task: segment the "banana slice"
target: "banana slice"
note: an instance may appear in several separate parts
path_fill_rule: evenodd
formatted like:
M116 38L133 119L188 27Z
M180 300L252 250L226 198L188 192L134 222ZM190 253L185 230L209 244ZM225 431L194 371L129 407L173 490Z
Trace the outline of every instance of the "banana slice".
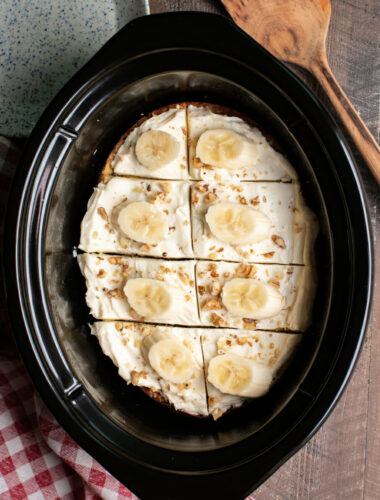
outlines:
M283 299L281 295L273 286L254 279L235 278L229 281L224 285L222 295L222 301L229 312L235 316L237 316L254 319L260 319L274 316L281 311L283 303Z
M140 315L147 318L152 317L158 318L170 310L172 304L172 300L170 292L165 284L158 280L142 278L137 278L133 279L129 279L124 288L124 292L131 307Z
M167 218L163 212L155 206L147 202L132 202L122 207L118 212L117 219L117 223L121 231L129 238L136 241L151 244L156 244L167 238L169 229L168 225Z
M268 392L272 379L271 371L267 366L260 364L255 361L232 353L215 356L210 362L208 369L208 380L218 389L224 393L246 397L259 397Z
M196 155L203 163L230 170L234 170L249 164L255 163L258 154L256 145L246 139L241 135L229 129L212 129L205 132L201 135L197 143L196 150Z
M144 357L150 364L155 371L164 379L174 383L183 383L189 380L192 376L194 372L194 364L191 351L187 348L179 341L159 332L154 332L143 340L142 345L142 352Z
M214 236L223 242L239 245L258 243L262 241L268 237L271 226L271 222L267 216L258 210L254 209L236 203L218 203L211 206L208 210L205 218Z
M180 145L174 136L166 132L153 130L143 133L138 139L135 146L135 153L138 161L145 167L151 170L156 170L170 163L179 155Z

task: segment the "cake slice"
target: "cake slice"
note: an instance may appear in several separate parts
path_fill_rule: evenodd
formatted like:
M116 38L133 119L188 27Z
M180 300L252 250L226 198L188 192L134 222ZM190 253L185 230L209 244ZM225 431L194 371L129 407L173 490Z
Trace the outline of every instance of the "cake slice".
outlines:
M209 413L215 420L231 409L240 407L251 398L263 396L267 393L293 353L297 345L302 340L302 335L259 331L253 332L237 330L221 329L202 329L201 334L202 347L204 359Z
M241 328L253 330L258 329L271 330L306 331L311 321L315 287L314 270L312 266L301 266L253 264L242 264L227 262L198 261L196 265L196 275L198 299L201 323L206 326Z
M176 261L168 262L164 260L118 256L111 256L104 254L80 254L77 259L82 273L86 280L87 291L86 296L86 302L94 318L106 320L132 320L144 322L184 325L199 325L199 320L194 280L194 261Z
M286 181L297 178L295 171L285 157L274 149L260 130L238 116L232 116L233 112L221 106L201 104L196 106L192 105L188 106L189 165L191 178L210 181L222 179L237 180L254 180Z
M79 248L86 252L106 252L175 258L193 257L192 249L189 202L189 183L182 181L159 181L120 177L113 177L106 183L100 183L95 189L88 203L87 211L81 223L81 234Z
M96 322L92 327L91 331L97 338L104 354L110 357L119 370L119 375L129 384L141 387L150 397L163 404L168 404L178 411L195 416L208 416L203 359L200 340L200 335L197 329L174 327L145 325L136 323L120 322Z
M143 118L131 129L126 132L121 138L111 153L102 172L102 176L106 177L112 174L143 177L148 178L171 179L189 179L187 164L187 137L186 104L178 104L159 109Z
M305 206L298 183L256 182L245 182L239 183L201 181L192 186L191 206L194 254L198 257L205 259L256 262L261 263L309 264L313 261L312 252L318 227L315 215Z

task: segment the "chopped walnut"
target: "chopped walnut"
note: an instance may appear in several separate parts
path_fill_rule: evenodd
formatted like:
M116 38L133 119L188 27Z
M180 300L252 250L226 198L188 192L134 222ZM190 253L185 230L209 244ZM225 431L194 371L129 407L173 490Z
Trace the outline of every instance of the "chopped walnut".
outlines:
M151 334L152 332L152 330L150 326L145 325L142 329L142 332L141 333L145 336L147 336Z
M244 205L247 205L248 203L245 197L241 196L238 197L240 203Z
M147 376L147 372L144 371L138 372L134 370L131 373L131 381L134 386L138 385L139 383L140 378L141 378L145 379Z
M197 157L196 156L193 160L193 167L197 169L200 169L203 165L203 164L199 158Z
M206 287L201 285L198 286L198 291L199 295L203 296L206 292Z
M272 278L267 282L270 284L276 287L280 287L280 281L274 278Z
M195 189L200 192L202 193L206 193L208 189L208 184L204 184L204 185L199 184L195 186Z
M204 200L205 203L211 203L217 200L218 197L217 196L214 192L210 192L205 195Z
M210 299L206 299L202 306L202 309L205 310L217 310L222 309L222 305L219 299L215 298L208 298Z
M210 294L213 296L218 296L220 293L222 288L221 283L217 281L213 281L210 286Z
M256 330L256 320L248 318L243 318L243 328L244 328L248 330Z
M220 418L223 414L223 411L219 408L215 408L217 409L212 410L211 414L214 420L216 420Z
M249 264L242 264L244 263L240 264L236 271L237 275L246 277L247 278L253 278L255 275L257 271L257 267L255 265Z
M252 344L249 338L240 336L240 337L237 338L237 344L239 345L243 345L247 344L251 346L252 346Z
M208 400L210 405L217 403L221 400L220 399L219 397L209 397Z
M220 327L221 326L225 323L224 319L220 316L213 312L212 314L211 312L211 320L212 324L216 327Z
M250 203L255 206L259 204L260 204L259 196L257 195L256 197L250 200Z
M162 189L165 194L170 193L172 188L171 184L168 182L161 182L160 185Z
M97 275L98 278L104 278L106 275L107 274L105 270L104 269L100 269Z
M101 218L108 222L108 216L106 211L104 207L98 207L97 211Z
M270 258L274 256L273 255L276 253L274 252L266 252L268 253L263 253L262 256L266 258Z
M217 269L212 269L210 273L211 277L216 278L220 277L219 276L219 275L216 270Z
M189 283L189 275L186 273L182 271L180 271L179 270L178 275L182 283L187 286Z
M118 288L114 288L116 289L109 290L107 293L107 296L110 298L123 298L124 295L122 290Z
M257 272L257 267L253 265L246 265L245 270L245 276L248 278L253 278Z
M128 277L129 273L129 265L128 263L124 263L122 266L122 270L121 273L123 277Z
M230 272L224 272L223 275L224 278L229 278L230 276Z
M271 238L274 243L281 248L284 249L286 248L286 245L283 238L277 235L272 235Z

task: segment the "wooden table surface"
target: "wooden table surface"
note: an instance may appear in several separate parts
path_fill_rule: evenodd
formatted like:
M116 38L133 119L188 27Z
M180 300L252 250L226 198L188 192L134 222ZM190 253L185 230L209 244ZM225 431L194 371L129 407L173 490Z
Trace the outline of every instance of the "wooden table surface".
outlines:
M255 500L371 500L380 499L380 260L380 245L375 244L380 238L380 190L346 134L347 141L355 155L367 196L373 227L377 269L372 316L364 347L354 373L348 386L332 414L313 438L252 494ZM333 72L374 136L379 142L380 108L380 0L332 0L332 15L328 39L328 56ZM227 14L218 0L150 0L151 13L178 10L199 10ZM291 67L313 90L322 101L331 109L327 99L318 85L311 77L301 70Z

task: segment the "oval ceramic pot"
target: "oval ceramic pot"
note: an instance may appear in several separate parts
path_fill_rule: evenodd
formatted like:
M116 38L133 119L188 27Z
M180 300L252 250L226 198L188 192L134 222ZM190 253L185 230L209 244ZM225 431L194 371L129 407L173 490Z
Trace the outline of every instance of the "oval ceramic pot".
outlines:
M125 26L64 88L47 109L29 139L16 174L7 220L6 253L6 286L17 343L32 379L45 402L67 432L111 473L144 499L243 498L302 446L322 424L343 391L359 353L367 325L372 285L372 251L368 216L360 182L340 132L322 105L292 73L227 19L210 14L185 12L142 17ZM318 288L312 323L292 363L270 393L215 422L177 414L147 398L138 388L126 386L111 363L101 352L96 340L88 334L89 312L84 300L85 286L74 256L79 237L79 227L102 164L122 133L144 114L165 105L183 101L204 101L229 106L257 121L272 135L298 171L306 199L319 218L320 230L316 246L317 256Z

